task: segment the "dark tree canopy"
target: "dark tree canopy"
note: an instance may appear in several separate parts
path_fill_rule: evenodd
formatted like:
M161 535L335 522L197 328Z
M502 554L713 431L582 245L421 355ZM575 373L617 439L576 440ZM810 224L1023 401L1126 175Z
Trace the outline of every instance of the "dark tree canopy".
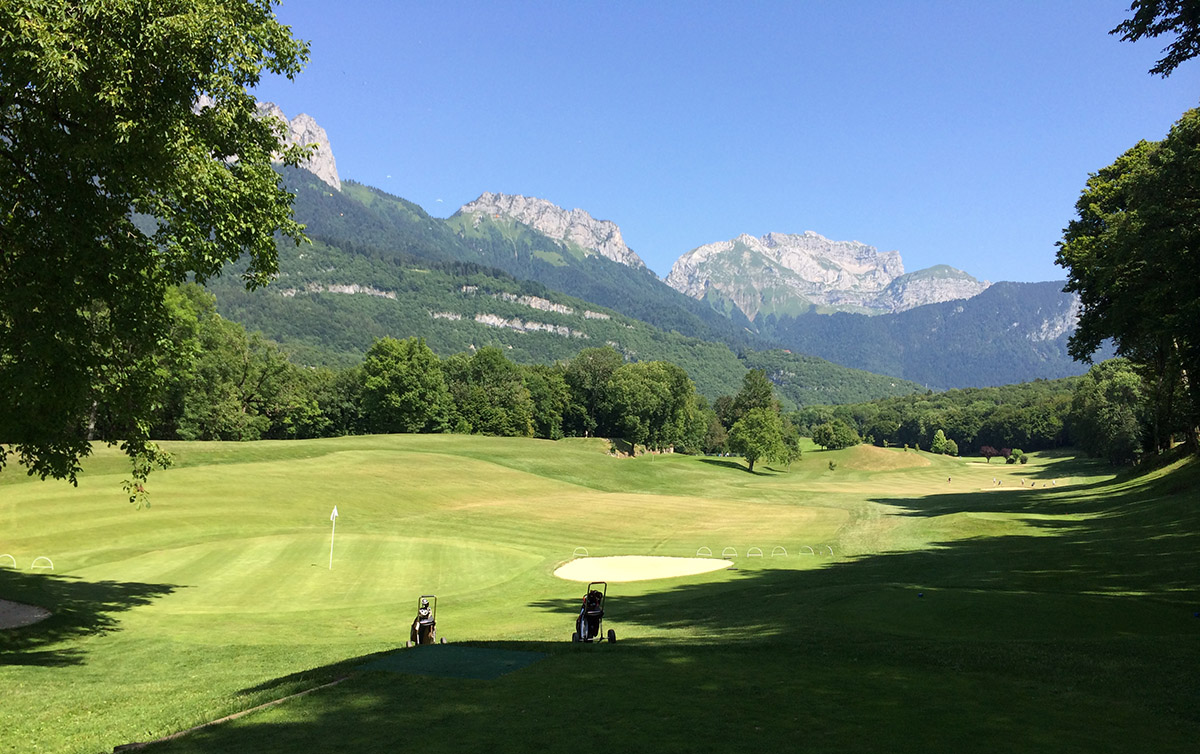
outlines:
M1166 78L1182 63L1200 53L1200 0L1134 0L1129 8L1134 15L1111 30L1109 34L1121 34L1122 41L1136 41L1148 37L1154 38L1164 34L1175 36L1175 41L1163 50L1167 53L1149 72Z
M1200 109L1186 112L1161 142L1141 142L1090 178L1076 206L1078 216L1067 228L1055 262L1069 271L1066 290L1079 293L1082 308L1076 332L1069 341L1070 354L1085 361L1107 338L1115 342L1117 353L1147 371L1156 403L1172 404L1173 421L1195 447L1200 417L1200 331L1195 323L1200 322L1200 228L1195 221L1200 209ZM1169 427L1155 443L1169 443ZM1175 396L1181 392L1184 399L1176 404Z
M842 449L860 444L861 439L853 428L839 418L821 425L813 429L812 438L815 443L827 449Z
M290 77L299 72L308 52L272 14L273 0L15 0L0 4L0 397L0 467L11 453L30 473L74 480L95 432L97 406L106 406L111 442L120 441L134 459L152 452L145 424L163 376L156 350L171 326L164 298L170 286L216 275L226 263L248 254L247 286L264 285L276 271L276 232L298 241L303 237L271 159L297 164L304 150L280 147L282 123L257 118L255 100L247 93L265 71ZM135 215L152 218L148 233L139 228Z

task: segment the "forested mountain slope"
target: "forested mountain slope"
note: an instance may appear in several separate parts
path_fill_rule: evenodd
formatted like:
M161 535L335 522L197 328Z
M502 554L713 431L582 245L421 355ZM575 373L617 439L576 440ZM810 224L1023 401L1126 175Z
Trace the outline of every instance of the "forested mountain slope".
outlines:
M466 261L502 270L518 278L539 282L550 288L602 306L606 306L662 329L713 341L764 348L775 344L756 338L744 317L725 318L706 305L677 292L645 268L633 268L596 255L588 255L572 243L553 240L521 223L499 218L458 215L446 220L431 217L419 206L380 190L351 181L343 181L342 192L334 192L306 171L283 169L289 188L296 192L296 216L307 225L307 235L344 249L383 258L398 251L424 259Z
M1075 301L1056 283L997 283L979 296L877 316L841 313L768 314L751 323L739 309L730 306L725 317L706 302L680 294L646 270L591 254L570 241L557 240L504 215L460 213L446 220L434 218L414 203L347 180L339 193L306 171L285 168L285 178L296 194L296 214L318 246L284 252L284 275L272 289L304 291L288 300L252 305L254 298L227 286L219 289L222 311L237 312L247 325L286 340L306 361L348 363L358 358L376 335L424 334L443 355L491 342L511 350L519 362L545 362L570 355L581 348L614 342L632 358L675 360L690 371L707 395L727 391L737 369L722 372L724 360L666 356L692 337L740 354L791 351L893 378L872 386L870 396L855 389L851 401L886 395L905 379L936 389L1003 384L1081 374L1085 368L1068 357L1065 344L1074 323ZM442 297L479 281L454 284L456 276L485 277L509 295L554 298L548 291L559 291L578 300L567 307L577 311L592 309L629 318L616 334L600 332L599 319L574 324L554 322L550 315L534 317L510 301L490 311L446 305ZM563 338L544 329L532 333L476 322L476 315L564 328L588 335ZM839 401L820 392L872 382L842 376L842 384L810 385L792 399L799 403ZM328 293L327 285L408 292L394 300L362 293L351 305ZM427 290L413 282L422 276L438 284ZM687 347L698 354L706 349L697 343Z
M209 283L222 314L285 345L300 363L343 367L357 363L376 338L420 336L442 357L489 346L499 346L516 363L549 363L570 358L584 348L611 346L633 361L665 360L683 367L707 397L736 393L749 366L728 345L660 329L602 306L553 291L543 285L460 259L464 248L443 222L430 217L415 205L345 182L341 194L311 184L298 190L297 217L310 224L311 245L280 245L280 277L264 290L246 292L234 270ZM798 405L820 402L839 403L907 393L920 388L912 383L797 356L780 391L786 401ZM350 234L355 227L363 231L340 247L330 241L340 233Z
M991 386L1080 375L1087 367L1070 359L1065 345L1074 327L1078 307L1075 298L1062 292L1062 282L1019 283L1002 282L969 299L927 305L895 314L875 317L843 313L824 315L809 313L792 317L764 317L757 323L763 333L792 349L853 367L909 379L934 389Z

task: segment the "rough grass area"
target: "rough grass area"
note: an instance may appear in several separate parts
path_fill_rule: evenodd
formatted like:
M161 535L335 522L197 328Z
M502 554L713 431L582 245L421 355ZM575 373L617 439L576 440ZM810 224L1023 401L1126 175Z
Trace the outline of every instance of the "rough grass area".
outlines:
M163 736L342 678L347 681L147 749L154 752L441 751L561 751L586 746L599 751L809 750L814 751L1192 751L1200 735L1200 494L1200 464L1189 459L1129 477L1065 454L1034 456L1028 465L981 464L898 449L809 450L788 472L726 458L609 455L607 442L552 442L452 436L380 436L297 442L172 444L177 466L151 477L152 507L138 511L124 502L120 482L128 473L114 451L98 450L77 487L0 473L0 553L11 553L18 567L0 567L0 598L47 607L55 615L35 625L0 633L0 752L99 752ZM605 624L620 637L615 644L579 645L569 641L584 586L552 575L582 547L591 555L730 556L737 570L609 586ZM452 648L537 653L538 661L491 675L417 672L461 662L470 652L414 662L395 657ZM419 595L438 595L438 633L451 644L403 650ZM53 558L55 571L28 569L39 555ZM329 567L332 507L340 513Z
M931 465L930 455L912 450L906 450L902 448L882 448L870 445L860 445L843 451L844 460L839 463L846 468L870 471L895 470L900 469L926 467Z

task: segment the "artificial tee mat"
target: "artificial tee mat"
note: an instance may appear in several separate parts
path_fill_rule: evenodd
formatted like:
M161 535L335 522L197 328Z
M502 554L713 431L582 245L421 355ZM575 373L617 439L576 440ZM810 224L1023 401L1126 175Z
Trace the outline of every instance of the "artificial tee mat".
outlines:
M529 665L547 656L543 653L524 651L493 649L452 645L432 645L421 647L414 647L398 651L375 660L364 666L362 670L379 670L400 673L454 678L491 680Z

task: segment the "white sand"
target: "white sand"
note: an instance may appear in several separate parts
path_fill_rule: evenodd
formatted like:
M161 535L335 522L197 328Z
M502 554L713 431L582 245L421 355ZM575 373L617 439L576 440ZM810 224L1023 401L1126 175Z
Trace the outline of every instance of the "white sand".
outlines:
M0 599L0 629L10 629L34 624L50 616L51 612L43 608L6 600Z
M732 561L713 558L659 557L654 556L615 556L611 557L589 557L573 560L558 568L554 573L557 577L567 580L586 582L596 581L623 582L658 579L705 573L725 568L733 565Z

